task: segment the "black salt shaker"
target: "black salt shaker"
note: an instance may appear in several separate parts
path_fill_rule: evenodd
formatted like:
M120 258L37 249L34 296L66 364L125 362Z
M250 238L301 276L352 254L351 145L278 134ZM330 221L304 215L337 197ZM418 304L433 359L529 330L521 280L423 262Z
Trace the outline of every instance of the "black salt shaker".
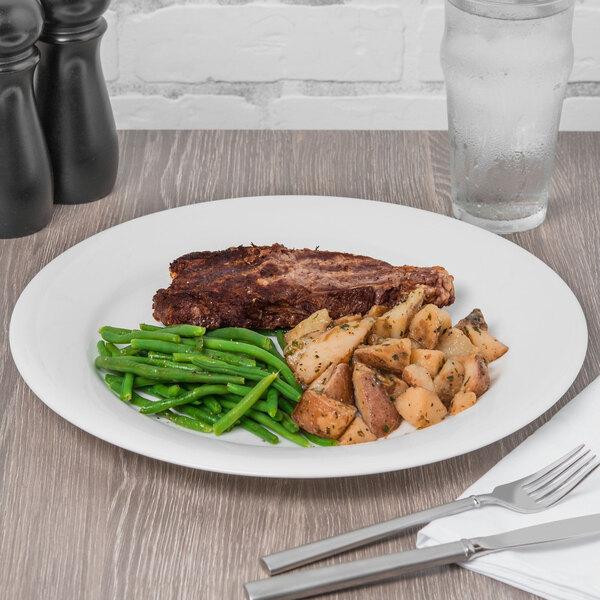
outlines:
M103 75L99 55L101 38L108 27L103 16L111 0L41 0L45 13L45 22L38 46L41 52L41 60L35 74L35 89L38 108L49 148L54 176L54 202L65 204L76 204L90 202L105 197L114 188L118 167L118 142L115 124Z
M33 92L33 72L40 56L34 45L42 30L43 14L38 0L0 0L0 238L10 238L24 236L38 231L48 224L52 216L53 204L52 179L49 156L37 112Z

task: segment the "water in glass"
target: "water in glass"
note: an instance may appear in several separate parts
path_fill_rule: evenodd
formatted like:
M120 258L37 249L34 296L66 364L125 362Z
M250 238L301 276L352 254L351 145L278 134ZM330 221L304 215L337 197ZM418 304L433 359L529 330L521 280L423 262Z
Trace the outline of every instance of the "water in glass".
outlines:
M486 11L486 4L499 4L485 0L446 0L446 28L442 49L442 62L447 86L453 210L455 216L498 233L521 231L538 226L545 218L560 115L567 82L573 63L571 32L573 13L572 3L560 12L535 18L519 18L519 10L532 1L516 3L514 13L498 15ZM468 11L469 5L479 7L478 15Z

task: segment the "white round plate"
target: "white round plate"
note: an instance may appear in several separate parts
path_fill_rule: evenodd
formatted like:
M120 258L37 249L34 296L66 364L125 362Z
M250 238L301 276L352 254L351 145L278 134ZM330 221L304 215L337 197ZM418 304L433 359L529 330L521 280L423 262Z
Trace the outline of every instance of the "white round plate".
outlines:
M525 426L553 405L566 392L580 370L587 349L587 327L581 307L570 289L548 266L518 246L497 235L441 215L403 206L353 199L310 196L274 196L217 201L187 206L148 215L100 232L63 253L38 273L24 290L15 307L10 326L10 342L14 360L25 381L43 402L69 422L104 440L143 455L189 467L240 475L295 478L343 477L393 471L443 460L483 447ZM363 254L397 265L444 266L455 278L456 302L449 310L455 322L476 307L482 308L492 333L511 348L507 354L490 366L492 386L474 407L427 429L405 433L405 429L377 442L345 447L298 447L284 440L277 445L268 444L241 430L217 437L182 429L162 420L141 415L111 394L93 367L99 326L135 327L142 322L152 322L152 298L157 289L169 286L169 263L180 255L197 250L217 250L240 244L269 244L277 242L293 248L315 248Z

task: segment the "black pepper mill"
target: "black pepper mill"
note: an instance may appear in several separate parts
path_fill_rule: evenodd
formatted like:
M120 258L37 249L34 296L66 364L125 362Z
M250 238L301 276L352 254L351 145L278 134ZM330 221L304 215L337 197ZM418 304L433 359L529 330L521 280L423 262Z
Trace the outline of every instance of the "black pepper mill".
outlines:
M51 218L53 206L52 179L49 156L37 112L33 92L33 71L39 60L39 54L34 45L42 30L43 12L38 0L0 0L0 238L12 238L32 234L47 225Z
M36 99L51 158L54 177L55 203L70 204L85 203L103 198L111 192L115 183L118 167L118 142L115 124L102 71L99 54L101 38L107 28L106 20L102 16L110 4L110 0L41 0L45 13L45 22L38 46L41 52L41 61L36 71L35 82Z

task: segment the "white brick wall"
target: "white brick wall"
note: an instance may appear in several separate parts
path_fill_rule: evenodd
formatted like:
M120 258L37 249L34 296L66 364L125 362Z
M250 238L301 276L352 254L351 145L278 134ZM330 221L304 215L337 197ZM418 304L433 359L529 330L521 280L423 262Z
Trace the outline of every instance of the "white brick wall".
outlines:
M167 128L442 129L446 127L444 88L438 53L444 25L443 0L114 0L106 16L110 27L102 43L102 60L119 128ZM576 59L561 124L562 129L600 129L600 0L577 0L574 27Z

